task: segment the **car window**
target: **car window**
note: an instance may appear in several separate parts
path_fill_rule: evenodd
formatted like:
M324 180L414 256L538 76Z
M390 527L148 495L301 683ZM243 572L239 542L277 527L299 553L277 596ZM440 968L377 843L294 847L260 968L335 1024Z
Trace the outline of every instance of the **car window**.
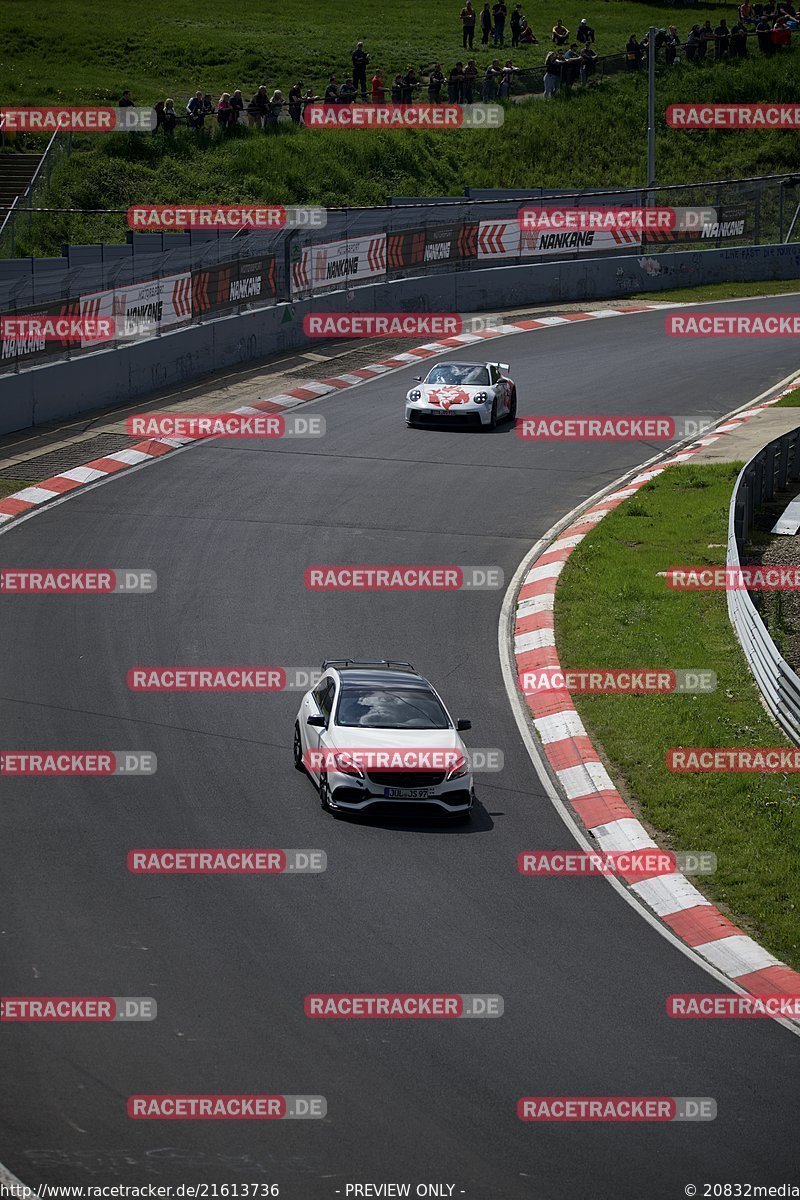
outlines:
M446 363L433 366L425 380L426 384L435 384L455 386L468 385L486 385L489 381L489 373L483 365Z
M407 687L382 687L366 684L343 684L336 714L336 726L376 728L381 729L448 729L450 725L447 715L438 699L432 690L423 686Z
M332 679L329 677L321 680L313 691L312 694L320 710L326 718L330 716L332 705L335 686Z
M500 374L499 370L496 366L492 366L489 368L490 374L490 383L497 383L500 378Z

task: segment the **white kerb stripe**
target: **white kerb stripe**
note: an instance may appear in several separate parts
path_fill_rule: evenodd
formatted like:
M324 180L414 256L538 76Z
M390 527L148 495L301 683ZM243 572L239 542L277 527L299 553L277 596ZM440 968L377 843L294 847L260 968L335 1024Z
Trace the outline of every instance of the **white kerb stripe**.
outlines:
M614 784L601 762L590 761L586 763L557 771L556 775L570 800L591 795L601 791L614 790Z
M545 317L535 318L537 324L544 325L557 325L569 323L566 317L553 316L549 317Z
M634 818L622 818L594 828L591 831L604 851L658 848L656 843L650 838L642 824Z
M573 737L586 736L586 730L580 718L574 709L567 709L561 712L534 719L534 724L543 743L547 744Z
M559 539L551 544L544 552L548 554L575 547L587 536L584 532Z
M90 482L104 477L107 473L97 469L83 466L61 471L55 478L63 478L70 479L76 482L83 483Z
M516 612L518 618L537 613L554 609L554 594L547 593L542 595L533 597L522 601L517 605Z
M631 885L631 890L637 893L646 904L661 917L701 905L711 906L711 902L707 899L680 873L675 873L645 880Z
M557 561L537 567L532 568L525 577L524 584L535 582L543 579L556 578L559 576L565 565L565 560L563 561Z
M544 628L515 636L514 643L514 649L517 654L527 651L555 645L555 636L553 628Z
M106 456L113 460L123 462L131 466L154 456L145 452L132 449L124 449Z
M695 946L695 950L725 974L733 978L775 965L779 965L779 961L747 935L733 935Z
M42 503L55 497L61 495L61 493L37 486L31 486L23 489L13 494L10 498L35 504Z

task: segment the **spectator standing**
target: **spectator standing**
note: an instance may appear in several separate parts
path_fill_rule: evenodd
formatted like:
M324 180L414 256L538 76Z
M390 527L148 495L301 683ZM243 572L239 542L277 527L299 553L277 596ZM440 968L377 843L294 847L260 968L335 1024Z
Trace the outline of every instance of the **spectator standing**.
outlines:
M588 23L588 19L584 18L580 22L576 35L578 43L583 44L595 43L595 30Z
M216 109L216 116L218 125L223 132L229 132L232 125L231 119L233 114L233 110L231 104L231 98L229 93L223 92L220 97Z
M665 41L665 61L667 66L671 66L675 63L680 42L679 36L676 28L673 24L669 29Z
M510 58L505 63L502 69L501 76L499 93L501 99L510 100L512 83L514 74L520 70L515 66Z
M562 19L558 18L552 30L552 42L557 47L567 45L569 38L569 31L563 23Z
M401 104L403 99L403 79L400 73L396 74L392 83L391 92L391 99L392 103Z
M591 45L587 41L582 48L580 54L580 82L585 85L589 78L596 73L596 66L598 55Z
M385 101L386 91L383 79L381 69L376 69L375 73L371 81L371 99L373 103L381 104Z
M753 6L748 0L743 0L738 9L739 24L746 27L749 24L755 24L755 18Z
M409 65L403 77L403 103L409 104L413 102L414 98L414 92L419 82L413 67Z
M439 103L441 99L442 88L445 82L445 77L441 68L441 64L437 62L434 65L429 75L428 82L428 94L430 103Z
M190 99L186 106L186 112L190 128L199 129L203 127L204 121L204 100L202 91L197 91L194 96Z
M719 61L729 53L730 47L730 31L725 18L721 18L719 24L714 30L714 39L715 61Z
M480 13L481 37L481 45L488 45L490 36L492 31L492 16L488 0L486 0Z
M303 87L303 83L298 81L291 88L288 95L288 111L290 119L296 124L301 124L303 104L302 105Z
M473 104L476 82L479 76L479 72L475 59L470 59L464 68L463 77L463 86L464 104Z
M156 136L159 130L164 128L164 115L165 101L161 100L155 103L154 108L155 123L152 129L152 136Z
M234 125L239 123L244 109L244 102L241 89L236 89L231 96L231 106L233 110L233 114L231 123Z
M464 76L464 70L462 62L458 61L450 71L448 79L448 101L451 103L461 103L463 100Z
M693 24L690 30L685 47L686 57L687 61L692 62L696 62L700 43L700 29L699 24Z
M352 77L356 91L360 91L361 99L366 102L367 96L366 69L371 57L364 50L363 41L358 41L356 47L351 55L353 69L353 73Z
M626 65L628 70L639 70L641 63L641 46L635 34L632 34L629 38L626 47Z
M759 48L764 54L771 54L774 48L772 41L770 24L766 18L762 16L756 25L755 31Z
M544 99L552 98L558 91L560 84L560 68L557 62L557 55L554 49L547 54L545 61L544 88Z
M463 48L473 48L474 35L476 20L476 14L472 4L472 0L466 0L465 6L461 9L460 18L462 25L462 44Z
M715 39L714 31L712 26L710 20L706 20L700 31L700 46L698 49L698 61L705 60L709 46Z
M164 101L163 124L163 129L165 134L172 135L177 124L178 118L174 105L174 99L168 98Z
M500 65L499 60L495 59L488 65L484 74L483 87L483 101L491 101L497 99L497 89L498 81L502 73L502 69Z
M134 107L134 102L131 97L129 89L124 89L118 103L118 107L123 108L130 107Z
M578 79L580 67L580 57L578 52L577 43L572 43L568 50L563 54L562 80L565 86L572 86Z
M281 89L275 89L269 101L266 124L265 128L276 129L281 112L284 105L284 98Z
M522 21L522 8L521 4L516 4L510 16L511 46L513 48L519 47Z
M262 83L259 87L248 103L246 108L249 124L263 127L267 112L268 106L268 98L266 86Z
M324 102L328 104L338 103L339 97L339 88L335 75L330 75L328 84L325 89L324 96Z
M731 54L735 57L747 57L747 33L743 24L739 21L733 28L731 32Z
M354 82L351 78L347 78L342 84L339 89L338 102L344 105L351 105L355 100L356 94L356 90Z
M505 0L496 0L492 8L493 22L493 44L495 47L499 45L504 47L504 34L507 11Z

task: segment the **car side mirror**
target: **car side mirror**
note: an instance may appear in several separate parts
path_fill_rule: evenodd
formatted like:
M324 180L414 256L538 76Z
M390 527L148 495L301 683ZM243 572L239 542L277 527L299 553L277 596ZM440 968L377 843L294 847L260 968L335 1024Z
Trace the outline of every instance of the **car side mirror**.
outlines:
M422 382L422 377L414 377L414 380L417 382Z
M327 723L325 717L320 714L310 714L307 719L307 725L310 726L322 728L326 728Z
M459 732L470 730L472 727L471 720L465 719L458 719L456 723L456 730Z

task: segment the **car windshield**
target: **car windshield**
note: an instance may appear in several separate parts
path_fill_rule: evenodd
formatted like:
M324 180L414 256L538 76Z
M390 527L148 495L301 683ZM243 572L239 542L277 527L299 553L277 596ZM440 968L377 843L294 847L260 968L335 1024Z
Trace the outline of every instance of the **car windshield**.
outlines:
M336 718L336 725L348 727L366 727L380 729L446 729L451 726L446 714L435 694L423 686L398 687L391 689L362 684L344 684L340 695Z
M425 384L456 385L489 385L489 379L487 367L476 364L445 363L433 366L425 380Z

